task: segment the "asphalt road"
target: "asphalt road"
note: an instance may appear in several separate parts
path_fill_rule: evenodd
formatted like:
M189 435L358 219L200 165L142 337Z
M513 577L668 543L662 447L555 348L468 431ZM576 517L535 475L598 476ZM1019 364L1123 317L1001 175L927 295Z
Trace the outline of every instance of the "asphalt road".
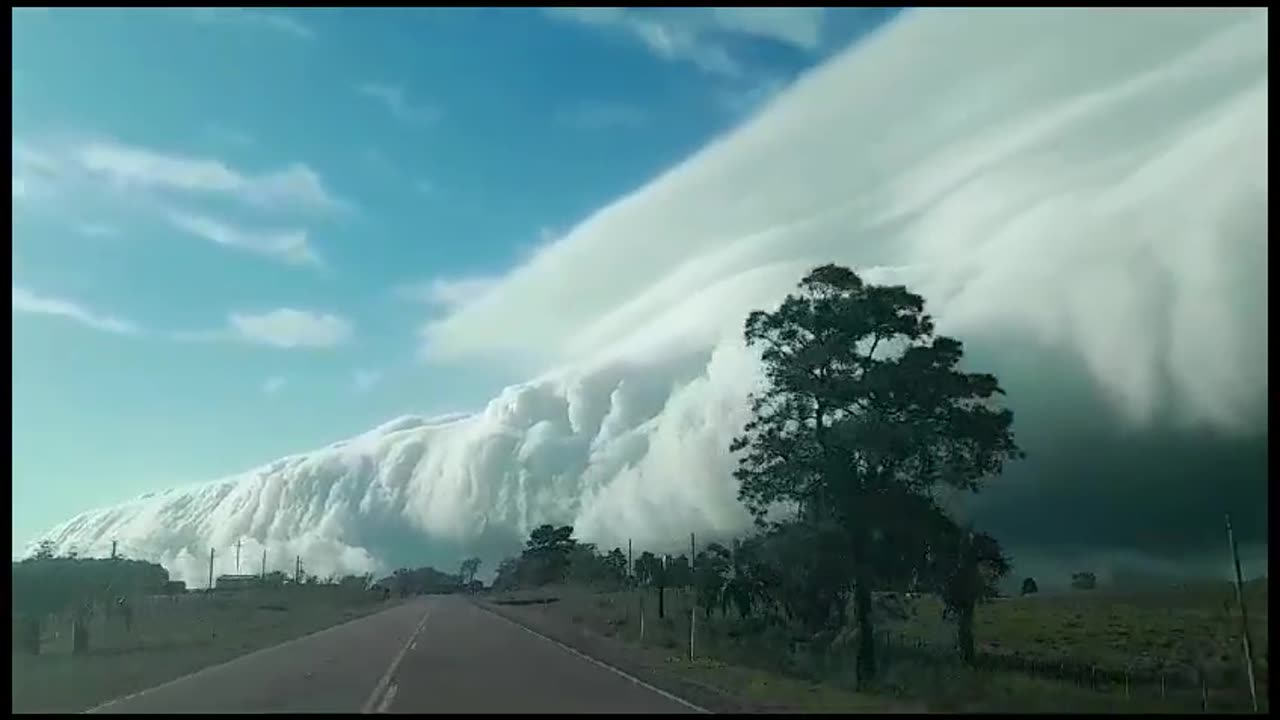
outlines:
M213 667L97 708L96 713L316 712L466 713L473 712L537 713L620 712L689 713L697 709L458 597L438 596L421 599Z

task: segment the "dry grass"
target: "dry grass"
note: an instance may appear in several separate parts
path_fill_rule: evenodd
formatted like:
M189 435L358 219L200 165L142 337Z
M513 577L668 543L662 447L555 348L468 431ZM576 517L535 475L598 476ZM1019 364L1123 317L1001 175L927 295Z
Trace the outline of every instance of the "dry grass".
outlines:
M174 679L206 667L386 608L368 593L321 586L209 596L198 594L135 602L134 631L126 632L122 622L95 616L90 627L91 650L86 654L71 655L69 619L47 623L41 656L12 654L12 712L73 712Z
M681 669L731 693L754 693L813 709L853 711L884 703L887 698L906 703L917 702L936 711L1103 712L1200 711L1201 695L1196 687L1179 687L1172 676L1166 688L1137 682L1139 669L1184 667L1202 658L1209 672L1209 710L1248 710L1248 695L1240 660L1239 622L1229 584L1134 593L1097 591L1044 595L998 601L979 609L976 632L982 651L1048 661L1065 660L1135 674L1131 685L1099 683L1096 689L1020 672L974 670L947 660L955 627L941 620L941 609L933 598L918 598L906 620L881 619L877 626L896 638L894 647L882 652L883 665L876 698L850 692L853 676L851 639L847 634L822 653L809 651L781 628L753 628L739 618L697 616L695 646L699 661L688 663L690 593L680 590L666 592L666 618L658 619L656 592L597 592L576 588L553 588L504 594L493 599L522 601L553 596L557 600L536 610L599 634L640 645L640 609L643 596L645 624L642 646L668 653ZM1267 603L1266 583L1252 583L1247 592L1263 702L1266 708ZM930 652L911 652L902 647L926 644Z

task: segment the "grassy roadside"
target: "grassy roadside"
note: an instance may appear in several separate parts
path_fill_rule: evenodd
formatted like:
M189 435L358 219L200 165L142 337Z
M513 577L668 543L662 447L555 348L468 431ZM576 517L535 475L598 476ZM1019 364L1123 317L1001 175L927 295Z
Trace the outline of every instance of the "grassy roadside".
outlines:
M698 660L688 661L689 597L683 591L667 591L667 618L656 618L656 595L646 594L644 643L639 640L639 597L636 593L596 592L581 588L560 587L491 595L489 603L525 602L539 598L555 598L555 603L495 606L505 613L560 633L558 639L591 654L585 644L609 642L618 656L652 674L666 674L747 700L750 708L807 712L889 712L902 709L948 712L1199 712L1202 695L1197 690L1116 684L1091 689L1058 680L1003 670L979 670L887 648L881 650L882 672L874 693L853 693L851 652L846 638L838 639L835 651L820 657L793 646L779 634L749 630L741 620L698 616L695 643ZM1051 657L1054 651L1111 665L1155 655L1177 658L1201 645L1225 654L1236 635L1214 614L1222 609L1218 589L1155 596L1098 594L1081 597L1046 597L1006 601L982 608L978 635L986 651L999 650L1019 655ZM1239 682L1226 687L1222 677L1207 696L1210 711L1246 711L1247 694ZM948 630L934 625L927 601L914 618L879 625L911 640L915 637ZM1265 586L1253 600L1256 644L1266 647Z
M584 601L588 603L596 594L567 588L558 588L552 591L505 593L477 598L478 603L496 613L631 674L653 685L716 713L800 712L811 713L844 712L914 712L922 709L921 705L887 697L854 693L847 689L788 676L763 669L729 664L710 656L701 656L690 662L686 654L664 646L671 643L666 640L641 644L611 629L617 627L599 615L590 617L605 622L590 622L581 612ZM540 603L535 600L549 597L556 598L554 602Z
M160 684L225 661L391 607L368 594L321 586L265 590L210 596L197 594L137 603L133 630L127 633L121 623L98 618L91 626L91 650L85 655L71 655L65 623L50 623L40 656L12 654L12 712L76 712Z

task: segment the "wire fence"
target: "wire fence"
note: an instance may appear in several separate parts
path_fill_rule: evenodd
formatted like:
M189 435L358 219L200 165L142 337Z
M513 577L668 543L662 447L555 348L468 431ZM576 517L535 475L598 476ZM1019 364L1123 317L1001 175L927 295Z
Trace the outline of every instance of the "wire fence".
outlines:
M878 630L873 638L879 660L887 668L902 663L921 663L938 667L965 667L978 672L1013 673L1047 680L1137 703L1151 701L1207 712L1251 710L1250 691L1243 667L1244 658L1224 655L1197 666L1174 656L1163 658L1146 654L1125 660L1105 662L1060 656L979 649L971 663L963 664L953 638L944 641L932 640L897 629ZM629 574L626 594L633 595L636 639L645 642L646 623L650 639L671 650L684 649L692 660L698 647L710 652L727 649L724 639L714 636L727 632L738 637L732 638L736 650L744 649L740 637L750 632L744 628L726 630L726 622L704 618L697 606L697 592L692 586L668 587L665 617L659 625L655 587L637 587L634 576ZM1265 702L1269 692L1265 669L1259 683L1258 696ZM693 546L687 552L694 558L707 546ZM658 559L676 556L657 554ZM653 638L656 629L662 637ZM683 625L685 632L673 626Z

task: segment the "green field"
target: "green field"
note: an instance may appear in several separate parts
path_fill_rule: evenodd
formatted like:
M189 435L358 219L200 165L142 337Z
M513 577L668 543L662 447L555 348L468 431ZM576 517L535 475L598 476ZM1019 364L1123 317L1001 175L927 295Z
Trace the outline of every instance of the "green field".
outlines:
M318 585L211 594L198 593L136 600L133 629L127 632L121 620L95 616L90 625L90 651L81 655L71 655L69 619L46 622L40 656L12 653L12 712L72 712L91 708L106 701L163 683L203 668L388 607L368 592L335 586Z
M731 694L748 694L796 710L855 711L919 708L936 711L1085 712L1200 711L1202 696L1194 665L1204 666L1209 711L1244 711L1250 707L1232 586L1222 583L1144 592L1086 591L1004 599L980 607L975 629L982 655L1036 662L1040 667L1069 663L1097 668L1097 674L1074 682L1052 673L1005 669L976 669L959 666L951 650L952 625L943 621L937 600L926 596L900 603L903 613L877 612L877 644L882 670L875 693L852 693L852 633L837 638L830 651L815 653L780 628L753 628L751 622L732 617L698 615L695 627L696 662L688 662L690 594L684 590L667 590L666 617L658 620L656 591L644 592L644 648L667 653L669 666ZM524 610L640 647L641 592L595 592L580 588L559 587L494 595L495 602L556 598L554 602L527 606ZM1262 581L1249 584L1247 592L1263 710L1267 705L1267 585Z

